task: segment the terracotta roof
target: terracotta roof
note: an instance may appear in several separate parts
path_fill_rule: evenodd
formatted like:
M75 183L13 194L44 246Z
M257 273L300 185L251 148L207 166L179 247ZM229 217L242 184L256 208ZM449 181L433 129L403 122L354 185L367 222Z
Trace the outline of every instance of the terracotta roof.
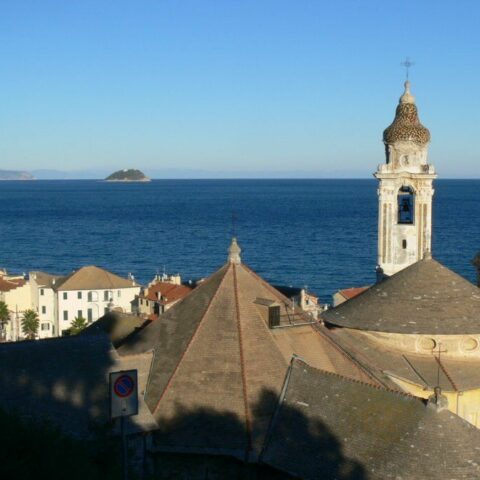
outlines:
M338 478L372 480L424 480L436 478L461 479L475 479L480 477L480 431L448 410L441 410L421 399L408 395L390 391L315 369L299 360L293 360L284 388L284 394L274 419L261 461L301 479Z
M154 322L125 342L118 352L124 356L137 355L154 349L154 357L145 399L161 428L155 441L158 449L182 449L180 451L226 453L242 458L247 455L251 459L258 455L292 355L296 353L315 365L368 381L373 381L360 367L307 322L309 317L302 318L304 324L297 327L270 329L267 323L265 302L256 302L260 298L279 306L281 315L286 315L292 303L242 263L229 262Z
M480 289L433 259L425 258L366 290L360 295L332 309L326 311L321 315L325 322L329 324L363 330L394 333L417 334L467 334L480 333Z
M158 282L148 287L148 294L140 294L138 298L142 298L157 302L164 305L177 301L181 299L191 292L193 288L183 285L179 285L166 282ZM166 297L162 301L157 294L160 293L160 297Z
M85 266L56 282L54 288L61 291L68 290L82 290L105 289L114 289L129 288L139 286L132 280L121 277L101 268L94 266Z
M355 297L363 292L369 288L371 288L367 286L363 287L356 287L340 290L336 293L338 293L348 300Z
M0 291L5 292L12 290L24 285L25 284L25 280L21 279L8 280L4 278L0 277Z

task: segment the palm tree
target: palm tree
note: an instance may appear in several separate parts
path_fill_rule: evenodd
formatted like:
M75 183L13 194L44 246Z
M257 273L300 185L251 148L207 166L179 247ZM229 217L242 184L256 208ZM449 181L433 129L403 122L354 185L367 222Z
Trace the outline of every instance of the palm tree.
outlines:
M22 330L27 339L33 340L37 336L39 325L39 319L37 313L33 310L29 309L24 312L23 318L21 322L22 326Z
M2 301L0 301L0 339L4 339L6 335L6 326L8 323L10 319L10 313L9 311L6 303Z
M79 333L86 328L87 324L87 323L86 319L80 316L81 317L76 317L71 323L71 327L69 330L70 335L75 335Z

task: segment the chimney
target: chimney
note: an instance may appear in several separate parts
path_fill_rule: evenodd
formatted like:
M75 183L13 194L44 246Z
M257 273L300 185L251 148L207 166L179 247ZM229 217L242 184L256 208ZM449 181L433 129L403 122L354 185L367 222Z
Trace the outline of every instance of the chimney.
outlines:
M441 387L438 386L434 388L434 393L428 398L427 403L427 408L433 409L437 412L442 412L440 411L448 410L448 401L447 397L442 394Z
M475 267L477 271L477 286L480 287L480 252L478 252L476 256L473 258L472 263Z
M385 278L384 272L380 265L377 265L376 270L376 283L378 283L382 282Z

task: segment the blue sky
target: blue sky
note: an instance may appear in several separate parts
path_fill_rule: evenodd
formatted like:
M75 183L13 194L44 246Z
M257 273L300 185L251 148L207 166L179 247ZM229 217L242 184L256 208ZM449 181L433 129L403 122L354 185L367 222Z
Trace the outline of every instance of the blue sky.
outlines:
M99 0L57 1L0 1L0 169L112 169L134 166L145 169L161 169L221 171L233 176L293 173L308 176L368 177L385 158L380 134L391 123L404 79L401 60L409 55L416 63L410 74L422 122L432 133L430 159L442 177L479 177L480 86L480 1L363 1L251 0L103 1Z

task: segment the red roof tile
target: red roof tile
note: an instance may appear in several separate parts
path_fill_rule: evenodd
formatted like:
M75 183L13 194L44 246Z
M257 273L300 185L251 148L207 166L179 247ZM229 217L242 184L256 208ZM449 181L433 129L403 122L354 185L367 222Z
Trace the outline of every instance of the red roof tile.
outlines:
M164 305L174 302L181 299L191 292L192 288L182 285L178 285L170 283L164 282L158 282L151 286L145 291L149 292L145 295L140 294L138 297L158 302ZM160 297L164 297L162 301Z
M357 287L346 289L340 290L339 292L342 296L348 300L357 296L366 290L371 287L365 286L367 287Z
M0 291L5 292L12 290L24 285L25 284L25 280L21 279L17 279L7 280L3 278L0 277Z

